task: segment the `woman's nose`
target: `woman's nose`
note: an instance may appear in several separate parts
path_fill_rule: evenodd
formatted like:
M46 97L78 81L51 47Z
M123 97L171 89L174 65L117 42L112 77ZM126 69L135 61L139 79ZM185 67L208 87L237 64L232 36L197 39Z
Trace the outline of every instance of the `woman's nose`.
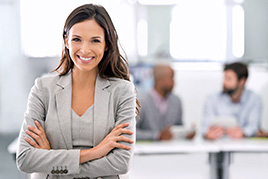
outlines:
M81 50L82 53L86 54L90 52L91 51L91 47L89 43L83 43L80 50Z

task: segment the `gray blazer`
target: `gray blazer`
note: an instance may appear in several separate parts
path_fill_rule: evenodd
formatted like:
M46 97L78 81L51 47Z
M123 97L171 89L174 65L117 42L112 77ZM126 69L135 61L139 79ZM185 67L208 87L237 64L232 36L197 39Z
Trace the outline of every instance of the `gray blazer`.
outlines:
M71 72L63 76L55 75L51 75L35 79L35 84L31 90L28 100L27 108L19 137L19 146L17 152L17 166L22 172L32 173L32 178L37 179L44 179L51 178L56 179L95 178L99 177L112 179L120 177L120 174L124 174L128 172L130 163L134 150L134 144L123 143L133 148L131 150L117 149L113 149L109 154L102 158L81 164L79 162L80 150L72 149L71 124L71 107L72 85L72 77ZM135 141L135 119L136 96L133 84L125 80L115 78L103 79L98 76L96 80L94 106L94 146L100 143L111 130L117 125L121 123L129 123L128 129L134 132L134 135L124 135ZM44 128L52 149L50 150L36 149L29 145L24 139L28 135L25 133L28 125L34 125L34 120L38 120Z
M141 106L140 115L140 119L137 118L137 136L137 140L157 140L160 132L163 128L169 125L181 125L183 124L182 117L182 105L181 101L179 97L171 93L168 97L167 100L168 105L167 108L165 115L161 115L150 93L147 93L147 94L140 98L139 99Z

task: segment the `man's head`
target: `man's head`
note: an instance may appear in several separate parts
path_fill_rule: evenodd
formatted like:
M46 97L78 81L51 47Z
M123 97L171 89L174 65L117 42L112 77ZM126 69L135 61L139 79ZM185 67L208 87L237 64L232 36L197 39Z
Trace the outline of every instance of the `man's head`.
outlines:
M174 72L172 68L169 65L163 64L159 65L155 65L153 71L155 87L156 90L161 93L161 95L165 96L171 92L174 86Z
M248 72L247 65L244 64L239 62L234 62L236 63L227 64L225 65L224 70L224 77L223 88L223 92L227 93L231 95L235 93L240 89L243 89L245 85L246 81L248 77Z

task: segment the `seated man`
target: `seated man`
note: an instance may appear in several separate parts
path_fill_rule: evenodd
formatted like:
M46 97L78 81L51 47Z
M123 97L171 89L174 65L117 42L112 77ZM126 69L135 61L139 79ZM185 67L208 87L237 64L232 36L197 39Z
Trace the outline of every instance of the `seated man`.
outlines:
M223 91L213 95L209 96L205 104L203 123L203 133L205 138L212 140L217 139L225 135L229 136L232 138L239 138L253 136L257 133L260 124L261 118L261 110L262 106L260 97L251 91L246 89L245 88L246 81L248 76L248 70L246 65L238 62L234 63L225 65L224 72ZM219 116L228 116L235 119L237 124L234 126L224 127L220 125L219 121L218 125L212 124L212 120L217 120ZM225 118L227 123L228 118Z
M156 65L153 70L154 82L154 88L146 95L139 99L141 106L140 114L140 118L141 119L137 118L137 140L169 140L173 138L173 134L170 128L173 125L182 125L182 106L180 98L171 93L174 85L174 72L172 68L168 65ZM192 135L188 137L193 137L194 134L190 134Z

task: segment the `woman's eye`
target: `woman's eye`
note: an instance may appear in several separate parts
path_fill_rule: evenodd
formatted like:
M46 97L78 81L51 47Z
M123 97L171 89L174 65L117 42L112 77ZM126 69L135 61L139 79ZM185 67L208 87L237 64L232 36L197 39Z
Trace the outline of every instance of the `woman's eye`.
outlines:
M95 43L99 43L101 41L99 40L95 39L91 42Z
M72 41L77 42L79 42L82 41L78 38L73 38Z

